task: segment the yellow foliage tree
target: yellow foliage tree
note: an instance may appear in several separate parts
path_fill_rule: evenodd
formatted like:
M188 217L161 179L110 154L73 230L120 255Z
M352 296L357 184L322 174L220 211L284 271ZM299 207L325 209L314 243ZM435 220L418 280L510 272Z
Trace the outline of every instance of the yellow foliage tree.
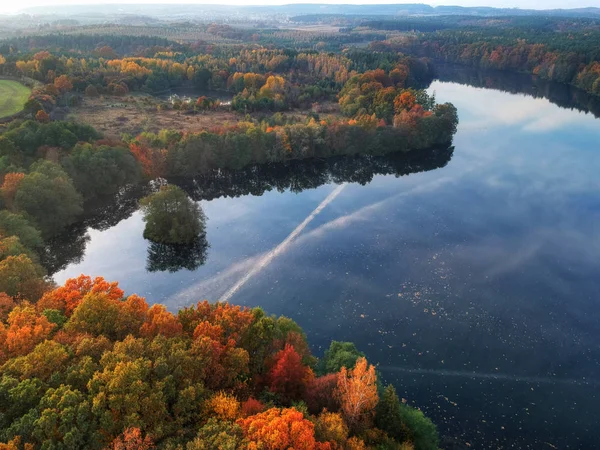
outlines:
M239 416L240 408L240 403L236 399L236 398L223 392L219 392L210 399L208 401L208 410L222 420L235 420Z
M346 367L342 367L338 377L338 382L336 392L342 408L342 411L347 421L351 426L355 426L361 423L368 422L372 419L378 400L375 369L373 365L368 365L367 361L363 356L357 360L354 368L348 370Z
M340 413L334 413L324 410L317 418L315 425L315 435L318 440L324 442L329 442L337 449L342 449L348 438L349 430Z

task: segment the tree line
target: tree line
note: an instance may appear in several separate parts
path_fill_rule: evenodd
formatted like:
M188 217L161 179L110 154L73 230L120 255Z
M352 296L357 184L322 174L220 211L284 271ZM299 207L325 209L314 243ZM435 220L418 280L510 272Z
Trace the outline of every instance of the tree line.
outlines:
M432 58L436 60L467 65L484 69L496 69L530 73L544 79L570 84L594 95L600 95L600 51L597 45L600 35L596 23L586 23L578 27L573 25L561 27L564 20L557 23L551 21L551 26L527 28L527 22L514 27L462 27L432 32L418 32L402 38L393 38L384 42L370 44L377 48L387 48Z
M63 48L51 50L30 51L21 41L1 46L6 55L0 54L0 74L33 78L39 83L25 109L35 115L40 110L40 121L50 120L48 115L57 104L74 106L79 103L82 95L93 97L100 95L123 95L136 91L154 93L185 85L204 90L222 90L237 94L232 104L234 109L245 112L259 110L277 111L298 107L309 107L314 102L334 99L342 86L354 75L379 68L388 71L399 70L406 74L403 87L421 88L433 79L435 68L425 59L406 56L391 51L375 52L354 49L343 54L253 46L212 48L210 52L202 53L190 46L157 46L145 47L129 56L119 56L111 46L104 44L101 36L99 46L81 53ZM30 48L35 49L37 40L33 38Z

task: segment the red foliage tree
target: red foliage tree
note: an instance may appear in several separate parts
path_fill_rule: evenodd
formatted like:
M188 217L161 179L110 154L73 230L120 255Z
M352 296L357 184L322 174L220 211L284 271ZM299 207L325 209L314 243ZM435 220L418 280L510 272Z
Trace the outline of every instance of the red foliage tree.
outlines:
M336 390L338 381L338 374L334 373L314 378L307 384L305 399L309 410L312 414L318 414L324 409L335 412L341 408L338 400L334 394Z
M242 405L241 410L244 417L255 415L264 411L265 405L261 402L250 396Z
M292 345L286 344L285 348L277 353L274 364L269 373L269 380L270 390L281 395L284 400L297 400L301 399L306 389L307 384L313 376L311 369L303 365L301 358Z

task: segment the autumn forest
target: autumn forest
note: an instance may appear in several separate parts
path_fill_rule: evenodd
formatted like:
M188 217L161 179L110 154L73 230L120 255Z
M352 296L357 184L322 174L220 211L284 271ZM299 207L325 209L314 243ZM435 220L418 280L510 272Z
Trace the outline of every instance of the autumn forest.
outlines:
M177 311L120 288L117 281L82 275L57 286L52 276L67 264L56 255L64 238L77 240L77 229L86 229L94 221L123 219L139 209L144 218L144 239L149 242L148 272L194 270L207 262L206 216L198 200L263 194L272 190L300 192L327 184L367 183L380 173L398 176L444 167L453 155L452 141L458 126L458 111L452 103L439 103L429 88L441 63L517 72L571 85L593 96L600 95L599 19L502 15L499 19L464 15L399 17L335 14L265 15L249 20L216 18L194 22L155 21L140 15L117 20L63 19L36 25L24 17L21 29L0 21L0 89L20 89L21 99L0 104L0 449L228 450L341 449L436 450L441 443L434 423L387 384L364 348L336 340L316 358L302 328L289 318L270 315L268 311L203 300ZM102 217L96 214L97 204L110 205Z

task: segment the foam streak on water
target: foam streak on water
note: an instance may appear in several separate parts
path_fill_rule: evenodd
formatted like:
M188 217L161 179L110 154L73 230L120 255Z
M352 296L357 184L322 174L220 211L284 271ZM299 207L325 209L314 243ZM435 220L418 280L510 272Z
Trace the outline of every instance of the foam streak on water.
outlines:
M428 375L444 377L462 377L466 378L518 382L540 384L556 384L600 386L600 380L574 379L532 376L524 376L501 373L491 373L464 371L424 369L397 367L398 366L377 366L378 369L384 372L395 372L419 375Z

